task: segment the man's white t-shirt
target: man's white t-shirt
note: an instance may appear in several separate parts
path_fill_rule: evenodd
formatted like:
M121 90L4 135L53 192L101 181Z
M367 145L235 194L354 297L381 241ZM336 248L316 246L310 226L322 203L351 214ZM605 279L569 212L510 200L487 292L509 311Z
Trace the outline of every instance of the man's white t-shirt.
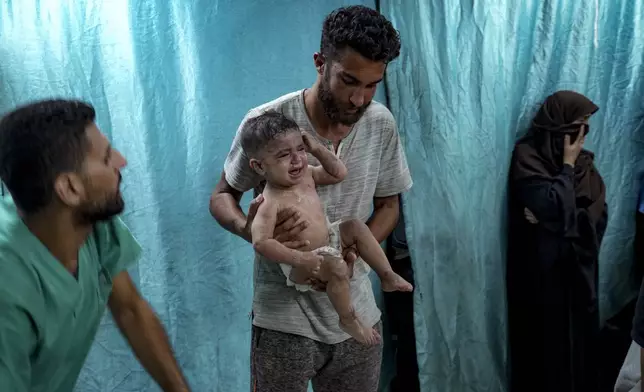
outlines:
M393 116L385 106L373 100L365 113L338 147L337 154L347 167L348 173L344 181L338 184L318 187L318 192L328 218L332 222L349 219L359 219L365 223L373 211L373 197L386 197L399 194L411 188L412 182L407 163ZM253 324L257 327L304 336L328 344L340 343L350 337L338 327L338 316L325 293L312 291L302 292L287 286L284 276L278 264L257 256L255 264L255 289L253 303ZM249 111L240 125L225 163L224 169L227 182L238 191L246 192L259 186L263 179L249 167L249 159L242 150L239 135L246 120L269 110L277 110L294 120L302 130L312 134L331 149L331 143L317 135L307 115L304 103L304 89L286 95ZM381 314L375 303L371 283L368 276L369 268L361 259L355 264L353 277L350 282L352 302L358 316L365 324L374 325L379 321ZM308 162L313 165L320 165L311 155Z

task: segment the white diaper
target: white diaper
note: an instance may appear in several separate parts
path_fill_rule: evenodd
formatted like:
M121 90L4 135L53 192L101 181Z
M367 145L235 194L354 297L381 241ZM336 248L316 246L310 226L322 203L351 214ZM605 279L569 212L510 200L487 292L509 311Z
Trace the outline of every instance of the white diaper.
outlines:
M339 229L340 222L330 223L327 219L327 224L329 231L329 246L324 246L311 251L315 254L321 254L327 256L338 257L342 258L341 245ZM291 273L293 269L291 265L280 263L280 266L286 278L286 282L287 286L292 287L294 286L299 292L305 292L312 289L311 285L305 284L298 284L290 280Z

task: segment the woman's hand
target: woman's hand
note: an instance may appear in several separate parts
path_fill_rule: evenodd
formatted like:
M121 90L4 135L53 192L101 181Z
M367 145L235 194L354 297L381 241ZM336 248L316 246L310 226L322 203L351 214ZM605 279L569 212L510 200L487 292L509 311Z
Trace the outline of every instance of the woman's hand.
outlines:
M585 140L584 130L583 125L573 142L571 142L571 135L565 135L564 141L564 145L563 162L568 165L574 167L578 157L583 148Z

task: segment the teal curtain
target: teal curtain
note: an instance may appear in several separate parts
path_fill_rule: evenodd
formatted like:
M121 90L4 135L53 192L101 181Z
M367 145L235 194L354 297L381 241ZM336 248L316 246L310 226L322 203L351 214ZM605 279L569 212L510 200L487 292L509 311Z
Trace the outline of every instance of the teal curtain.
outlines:
M98 113L97 123L130 162L123 174L124 193L127 205L124 219L144 248L144 258L130 271L139 288L159 314L194 391L249 391L250 320L253 266L252 247L221 229L208 212L208 201L239 123L249 109L291 91L310 86L316 77L312 56L318 49L323 18L334 8L356 2L338 0L310 3L293 0L271 1L149 0L73 1L5 0L0 3L0 109L2 113L28 101L55 96L83 98L94 104ZM110 317L105 318L76 389L80 391L154 391L159 390L135 359Z
M417 340L421 383L423 392L505 391L507 375L506 306L504 282L506 237L506 185L509 162L515 140L525 132L533 115L547 95L559 89L573 89L588 95L602 108L592 119L590 139L586 146L597 153L598 166L606 181L611 218L600 259L600 297L602 318L610 317L635 295L638 283L628 278L632 264L634 220L643 152L642 117L644 110L644 34L644 4L641 0L529 1L418 0L406 2L381 0L381 9L402 33L403 56L389 67L387 81L391 108L399 124L415 184L405 201L407 231L417 284L415 295Z
M390 106L398 122L416 185L405 198L408 237L416 274L415 313L422 392L505 392L507 374L504 276L506 179L512 144L526 129L541 100L558 88L576 89L592 98L602 109L591 121L592 133L587 146L598 153L598 165L607 182L611 218L601 257L601 311L606 319L634 296L636 285L629 279L634 213L644 153L642 132L644 37L644 4L642 0L530 1L415 0L407 2L379 1L379 7L402 33L402 56L388 68L386 87ZM336 0L309 4L295 1L117 0L108 1L6 0L0 4L0 113L29 100L55 96L84 98L96 105L99 125L130 161L124 173L124 192L128 203L125 218L144 248L144 258L131 272L141 291L161 317L180 361L195 391L246 391L249 386L249 345L252 284L252 249L219 228L209 215L207 203L239 121L249 108L311 84L315 77L311 56L318 47L322 19L331 9L354 2ZM109 317L105 318L76 391L158 391L134 358ZM388 365L382 379L389 379Z

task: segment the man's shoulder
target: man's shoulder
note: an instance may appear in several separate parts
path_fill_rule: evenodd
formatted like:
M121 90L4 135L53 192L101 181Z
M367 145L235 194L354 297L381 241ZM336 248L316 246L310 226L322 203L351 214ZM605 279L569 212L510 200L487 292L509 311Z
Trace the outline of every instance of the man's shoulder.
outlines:
M21 293L37 292L39 285L39 276L37 258L41 255L34 242L35 238L22 222L12 198L7 195L0 197L0 287L10 291L15 288Z
M25 250L31 250L28 241L31 234L22 222L15 204L10 196L2 196L0 199L0 265L6 260L20 258Z
M386 106L373 100L372 103L355 127L359 130L356 135L357 143L366 143L372 148L379 148L388 143L397 132L397 128L395 120L392 114Z
M387 107L379 102L375 101L372 101L367 110L360 121L357 125L372 130L376 130L379 132L369 132L374 136L379 136L384 139L388 139L393 133L397 131L396 123L393 115Z
M112 277L116 276L119 272L125 270L138 261L142 253L142 248L130 230L120 217L114 217L109 220L94 225L94 232L93 241L85 243L91 248L95 250L96 262L105 267Z
M31 291L38 286L38 274L34 265L30 261L29 255L21 254L20 250L4 242L0 244L0 292L5 289L10 292L13 292L12 288L19 289L20 292L25 291Z
M10 243L3 237L0 241L0 296L5 306L10 305L26 309L41 301L40 292L42 288L41 283L42 273L32 259L33 255L28 250Z
M286 94L249 110L246 115L246 118L251 118L270 110L275 110L291 116L294 110L299 109L301 96L303 90L298 90Z
M395 120L390 110L383 104L377 101L373 100L369 106L365 114L365 117L380 121L395 123Z

